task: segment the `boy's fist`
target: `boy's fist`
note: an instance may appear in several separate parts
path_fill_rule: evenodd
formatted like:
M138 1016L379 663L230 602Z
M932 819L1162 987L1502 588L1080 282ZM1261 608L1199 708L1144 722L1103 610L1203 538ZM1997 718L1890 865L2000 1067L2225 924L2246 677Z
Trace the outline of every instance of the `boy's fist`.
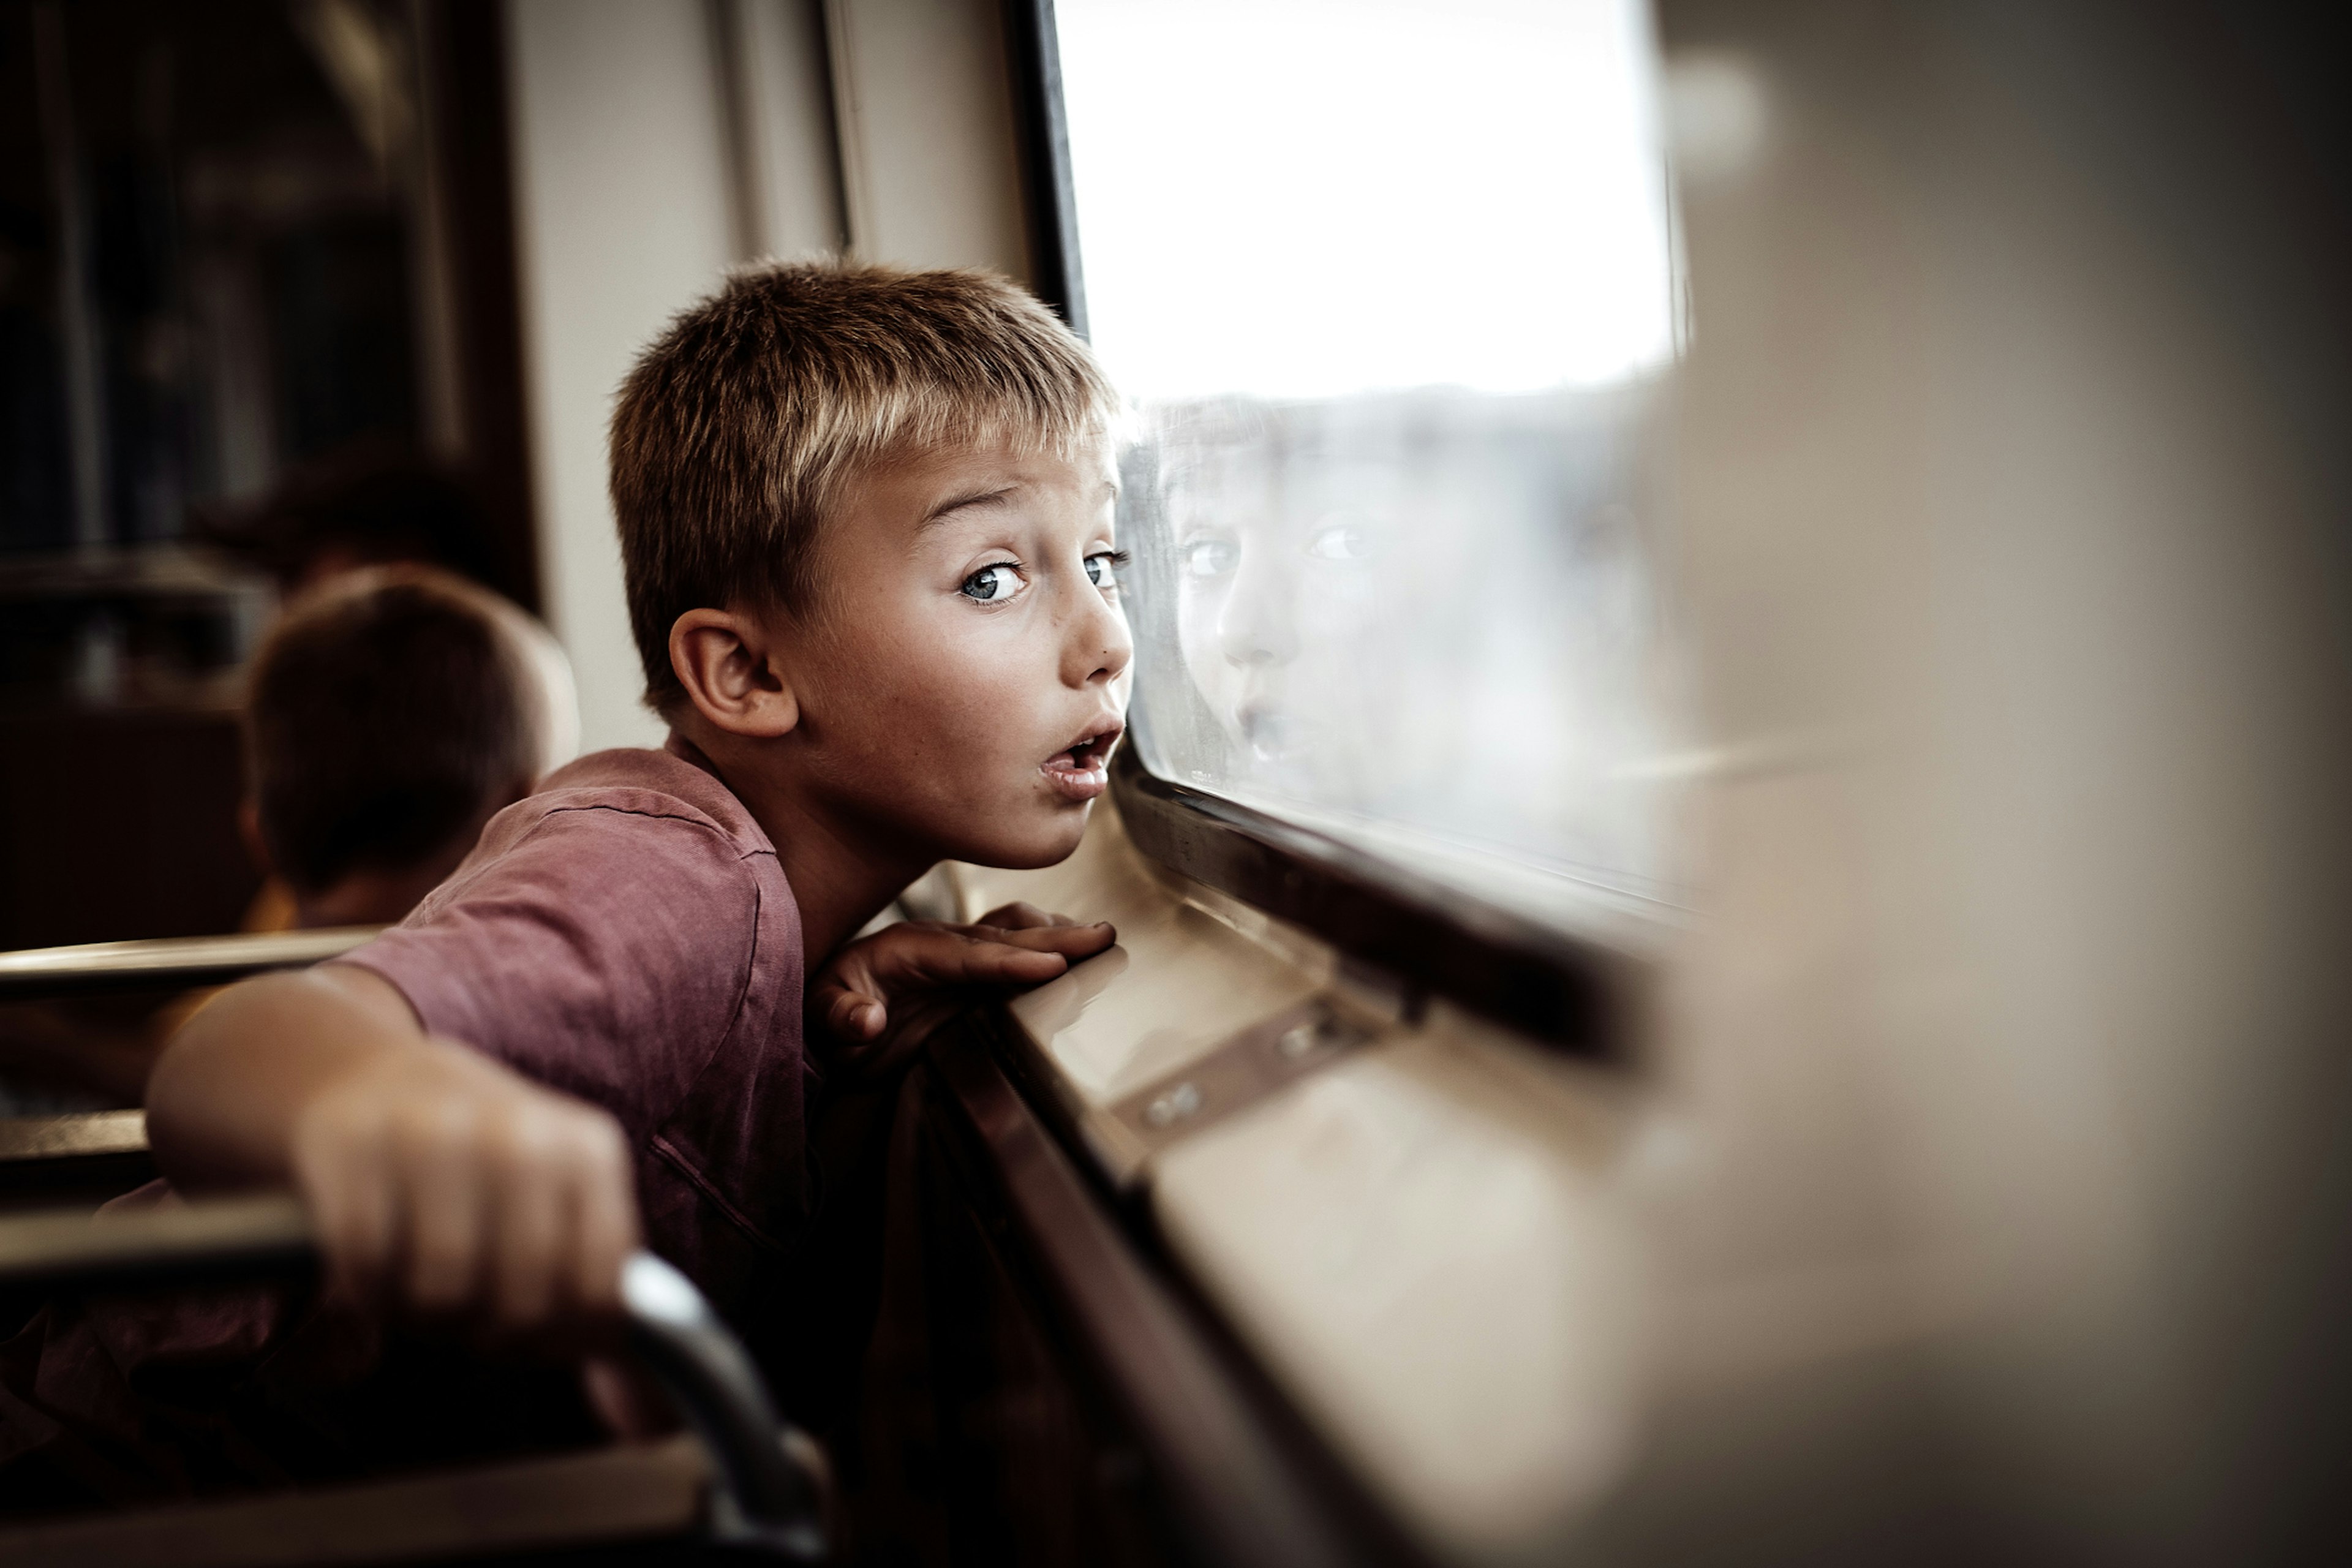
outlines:
M847 1058L861 1073L877 1076L898 1067L950 1014L972 1002L982 987L1032 985L1057 977L1073 963L1108 949L1117 938L1108 921L1082 927L1026 904L1016 902L994 910L971 926L917 921L894 925L843 947L823 966L810 989L808 1011L837 1042L849 1047Z
M461 1045L428 1040L368 1062L312 1098L296 1119L289 1152L291 1171L317 1227L334 1289L355 1302L458 1323L500 1337L562 1322L575 1327L618 1320L621 1267L639 1241L634 1176L626 1142L616 1121L600 1108L547 1090Z

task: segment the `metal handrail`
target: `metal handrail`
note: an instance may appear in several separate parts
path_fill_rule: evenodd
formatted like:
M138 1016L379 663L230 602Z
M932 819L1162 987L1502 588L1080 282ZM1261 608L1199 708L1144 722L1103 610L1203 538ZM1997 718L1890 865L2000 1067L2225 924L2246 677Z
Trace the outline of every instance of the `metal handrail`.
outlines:
M0 1118L0 1170L17 1165L143 1155L149 1151L144 1111L136 1108L57 1115Z
M825 1515L830 1482L815 1442L781 1420L748 1353L687 1277L650 1253L640 1251L624 1266L622 1295L633 1350L669 1393L712 1457L718 1478L709 1526L714 1538L802 1562L821 1562L828 1551ZM79 1211L0 1218L0 1289L83 1290L297 1277L316 1273L320 1260L308 1215L291 1195L268 1194L197 1202L92 1219Z
M303 967L347 953L378 935L382 927L354 926L293 931L127 941L0 952L0 1001L16 1001L119 991L218 984L266 971Z
M757 1546L796 1561L818 1562L826 1555L825 1511L830 1484L817 1444L780 1418L747 1352L686 1276L650 1252L638 1251L625 1265L621 1289L634 1351L670 1393L716 1462L725 1480L714 1500L713 1533L722 1540Z

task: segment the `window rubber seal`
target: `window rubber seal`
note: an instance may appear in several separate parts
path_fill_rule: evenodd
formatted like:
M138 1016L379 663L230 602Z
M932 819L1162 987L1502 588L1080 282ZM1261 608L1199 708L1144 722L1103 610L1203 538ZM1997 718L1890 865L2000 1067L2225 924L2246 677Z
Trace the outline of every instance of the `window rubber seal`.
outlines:
M1351 845L1223 797L1160 777L1130 748L1122 748L1112 763L1111 794L1128 837L1139 850L1160 865L1305 930L1355 960L1405 984L1409 995L1440 995L1549 1047L1608 1062L1631 1058L1649 993L1649 963L1638 954L1574 937L1401 867Z

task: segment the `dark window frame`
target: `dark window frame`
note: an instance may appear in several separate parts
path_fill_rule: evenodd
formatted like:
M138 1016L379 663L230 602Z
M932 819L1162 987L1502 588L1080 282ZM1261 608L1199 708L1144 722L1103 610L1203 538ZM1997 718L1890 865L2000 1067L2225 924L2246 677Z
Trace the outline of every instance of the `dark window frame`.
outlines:
M1553 1048L1604 1059L1623 1059L1634 1049L1648 966L1637 953L1559 931L1460 889L1413 873L1351 845L1223 797L1156 775L1130 743L1113 763L1112 794L1129 837L1142 852L1171 869L1293 923L1402 983L1409 994L1440 994ZM1083 275L1054 0L1007 0L1008 37L1032 237L1034 288L1083 337L1087 332Z

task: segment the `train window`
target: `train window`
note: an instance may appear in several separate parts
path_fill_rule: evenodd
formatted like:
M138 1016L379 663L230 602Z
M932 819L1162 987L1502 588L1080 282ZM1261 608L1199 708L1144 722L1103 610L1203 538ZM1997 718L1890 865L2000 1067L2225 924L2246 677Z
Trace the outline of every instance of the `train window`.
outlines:
M1676 344L1669 193L1653 110L1656 67L1639 0L1216 0L1179 6L1118 0L1059 0L1055 16L1086 325L1132 416L1123 503L1139 657L1139 742L1151 770L1549 916L1597 886L1652 897L1673 886L1659 779L1673 702L1651 570L1662 394Z

